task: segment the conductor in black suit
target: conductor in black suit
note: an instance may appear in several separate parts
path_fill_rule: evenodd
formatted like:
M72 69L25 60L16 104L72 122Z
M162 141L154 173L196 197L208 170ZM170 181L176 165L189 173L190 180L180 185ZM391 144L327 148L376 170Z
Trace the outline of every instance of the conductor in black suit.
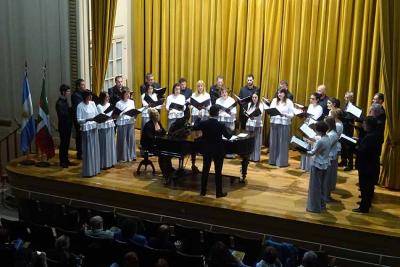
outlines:
M213 104L210 109L210 117L208 120L200 121L196 121L193 130L202 130L202 134L203 162L202 176L201 187L201 195L205 197L207 190L207 185L209 172L211 164L211 161L214 161L215 174L216 194L216 198L224 197L228 194L222 191L222 170L225 153L224 148L222 137L223 136L228 139L231 138L232 134L225 126L217 120L219 112L219 108Z

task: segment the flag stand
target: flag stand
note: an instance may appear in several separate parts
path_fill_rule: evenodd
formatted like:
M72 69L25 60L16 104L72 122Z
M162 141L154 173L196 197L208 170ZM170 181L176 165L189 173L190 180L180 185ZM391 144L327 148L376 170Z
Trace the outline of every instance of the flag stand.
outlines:
M25 154L25 159L24 159L19 163L22 165L26 166L35 165L35 160L29 158L29 154Z
M40 161L39 161L34 165L37 166L35 167L46 168L50 166L50 163L46 160L48 159L44 160L43 157L46 155L43 153L39 153L39 157Z

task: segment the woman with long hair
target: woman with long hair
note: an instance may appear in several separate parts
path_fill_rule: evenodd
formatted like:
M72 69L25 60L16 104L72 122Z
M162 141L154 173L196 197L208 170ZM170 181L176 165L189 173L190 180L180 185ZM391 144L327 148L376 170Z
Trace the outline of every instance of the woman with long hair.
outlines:
M100 151L100 169L107 169L113 167L117 163L116 156L115 133L114 129L115 125L113 119L112 118L102 123L98 124L99 139ZM99 102L100 102L97 106L98 113L102 113L110 107L110 98L107 92L101 92L99 98ZM104 115L112 116L112 111L111 111Z
M254 134L255 138L254 149L250 156L250 161L260 161L261 148L262 144L262 139L263 117L263 106L259 104L261 103L257 94L252 94L252 100L249 104L244 114L249 117L246 123L246 130Z
M274 98L271 103L270 108L276 108L280 113L281 115L271 116L270 121L271 125L270 132L269 155L269 165L275 165L280 167L284 167L288 166L289 148L289 137L291 121L294 115L294 111L293 102L287 98L287 90L281 89L278 92L277 97Z
M208 119L209 115L209 110L211 106L211 99L209 94L205 90L205 84L203 80L199 80L196 85L197 87L196 93L192 94L191 99L199 103L203 103L206 102L208 103L200 107L197 107L193 105L192 106L191 112L192 116L192 123L193 123L198 119L200 118L202 120Z

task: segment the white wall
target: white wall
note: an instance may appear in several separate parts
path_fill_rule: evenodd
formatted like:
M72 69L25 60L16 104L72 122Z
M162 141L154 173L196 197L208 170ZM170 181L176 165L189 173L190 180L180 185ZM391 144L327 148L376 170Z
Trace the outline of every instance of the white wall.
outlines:
M0 0L0 118L13 119L20 121L20 115L22 108L22 84L24 73L25 59L28 64L28 70L29 80L35 114L37 114L41 89L42 73L41 69L46 61L47 67L47 77L46 81L49 106L52 124L56 126L55 103L59 94L59 86L63 83L70 84L70 76L68 28L68 1L64 0Z

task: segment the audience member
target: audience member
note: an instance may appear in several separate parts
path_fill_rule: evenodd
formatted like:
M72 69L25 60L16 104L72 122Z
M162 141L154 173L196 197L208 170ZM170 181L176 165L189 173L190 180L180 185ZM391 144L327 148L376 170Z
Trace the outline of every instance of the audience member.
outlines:
M256 265L256 267L282 267L282 264L279 259L277 251L274 247L268 246L263 250L262 257L262 259Z
M158 259L154 266L155 267L169 267L169 264L168 263L165 259L161 258L159 259Z
M209 256L209 262L208 266L211 267L246 267L243 263L233 256L227 247L223 242L217 241L213 246L210 251Z
M309 251L305 253L302 260L302 265L299 266L301 267L318 267L318 258L317 254L313 251Z
M123 221L121 227L121 231L115 233L114 238L116 240L128 243L132 243L144 246L147 242L146 237L142 235L137 234L137 223L133 220L128 218Z
M103 218L100 216L95 216L91 218L89 222L90 229L89 230L85 230L85 235L90 237L101 238L113 239L114 238L114 234L112 231L103 229Z
M160 225L157 232L157 236L155 238L151 238L148 245L153 248L160 249L164 249L174 251L176 250L176 248L173 243L169 240L170 234L169 228L167 225L163 224L161 225Z

